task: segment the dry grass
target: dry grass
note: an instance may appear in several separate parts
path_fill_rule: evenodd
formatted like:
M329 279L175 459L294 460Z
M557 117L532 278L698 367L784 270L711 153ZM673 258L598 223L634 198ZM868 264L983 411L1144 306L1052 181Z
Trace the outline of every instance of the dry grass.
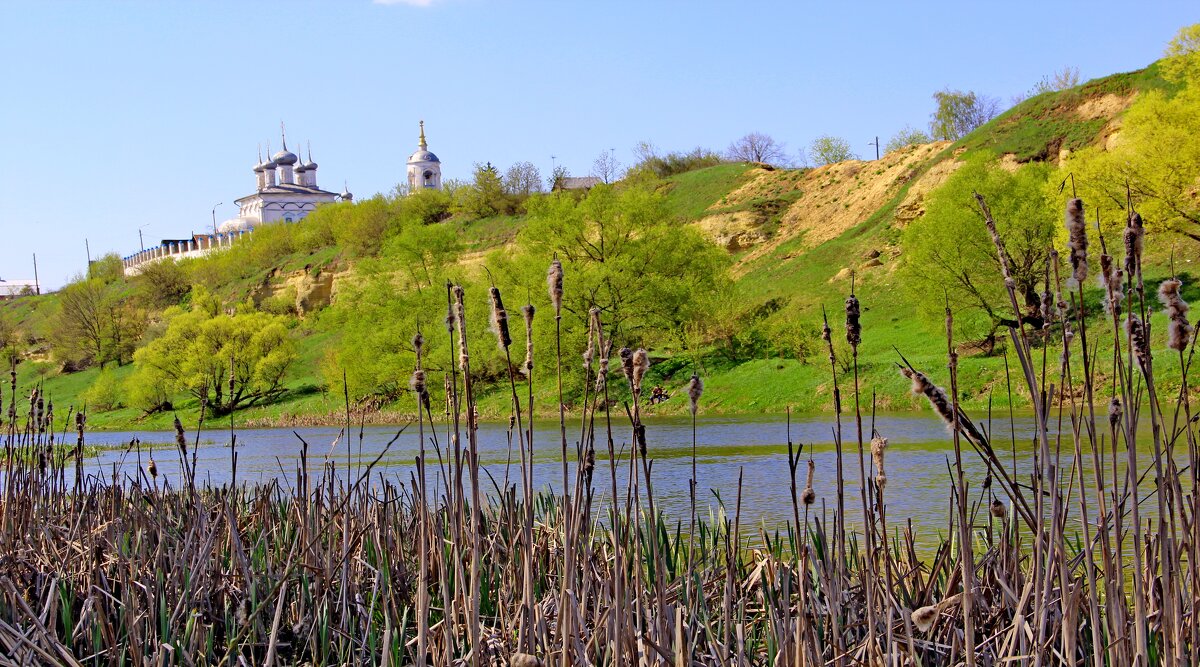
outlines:
M431 406L415 392L421 453L409 479L397 479L368 464L326 464L318 476L308 473L307 443L300 441L301 464L278 482L262 486L196 487L195 446L179 429L175 454L184 473L175 483L140 468L138 477L83 475L84 419L66 416L75 433L55 435L53 409L34 391L19 400L15 372L7 388L3 501L0 514L0 664L215 664L726 665L1189 664L1200 645L1196 433L1185 382L1178 395L1158 396L1152 367L1118 313L1082 313L1080 286L1065 287L1070 266L1055 267L1046 289L1056 294L1049 334L1060 349L1033 344L1047 337L1024 324L1011 332L1015 377L1035 399L1037 473L1025 480L993 445L986 430L957 404L957 350L947 338L948 374L941 378L896 359L947 422L955 458L948 462L945 540L923 551L905 518L887 516L887 495L904 492L904 482L879 470L888 434L863 432L872 393L859 385L857 357L857 298L847 308L851 360L838 359L827 327L838 470L813 470L802 445L789 444L791 515L787 531L771 534L741 525L741 492L717 513L698 516L694 462L690 517L664 517L655 504L653 458L640 412L645 353L623 349L612 375L596 381L614 347L597 312L583 419L578 434L559 424L563 479L558 493L536 494L532 486L532 387L578 357L559 350L558 370L511 367L511 439L520 448L521 480L487 497L477 457L475 406L461 290L447 286L452 358L437 361L448 370L446 406ZM1148 305L1135 260L1124 280L1110 282L1110 299L1144 320ZM814 498L812 475L838 475L837 497ZM965 457L981 457L990 473L978 486L963 473ZM1139 460L1137 437L1142 420L1151 423L1150 461ZM635 399L619 406L607 397L610 382L625 382ZM841 484L845 464L875 483L852 490ZM861 504L867 523L852 529L843 520L846 503ZM1100 338L1112 339L1117 351L1110 359L1091 356ZM1178 353L1187 379L1196 340ZM415 386L437 381L424 369ZM499 343L509 348L498 313ZM694 397L704 411L698 377Z

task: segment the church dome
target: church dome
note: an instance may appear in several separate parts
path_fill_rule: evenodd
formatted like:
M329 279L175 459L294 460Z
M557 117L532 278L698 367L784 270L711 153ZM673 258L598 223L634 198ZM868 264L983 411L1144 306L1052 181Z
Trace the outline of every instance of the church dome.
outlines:
M256 164L253 168L254 173L260 173L264 171L265 169L265 163L258 163L260 164Z
M252 229L256 221L250 218L239 216L227 220L221 223L218 228L219 233L225 233L238 232Z
M409 163L422 162L440 162L437 156L430 151L421 149L415 152L411 155L408 161Z
M310 169L306 163L300 162L295 168L295 173L305 173Z
M284 149L272 156L272 160L276 165L283 166L290 166L295 164L298 160L296 155Z

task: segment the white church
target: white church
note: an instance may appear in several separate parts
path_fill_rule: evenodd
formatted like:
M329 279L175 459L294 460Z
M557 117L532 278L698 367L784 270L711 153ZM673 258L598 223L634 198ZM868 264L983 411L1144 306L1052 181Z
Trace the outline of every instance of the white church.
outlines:
M286 134L281 131L282 148L264 162L260 153L258 162L253 168L256 180L256 191L233 201L239 208L238 215L223 222L210 234L194 234L188 239L164 239L158 247L144 250L124 258L125 272L130 275L138 273L146 262L167 258L198 257L231 244L240 237L253 231L256 226L276 222L298 222L322 204L353 201L353 196L346 188L339 194L322 189L317 184L318 165L313 161L310 149L305 160L287 149ZM440 189L442 184L441 163L437 156L429 151L422 119L417 150L407 160L407 184L409 194L426 189Z

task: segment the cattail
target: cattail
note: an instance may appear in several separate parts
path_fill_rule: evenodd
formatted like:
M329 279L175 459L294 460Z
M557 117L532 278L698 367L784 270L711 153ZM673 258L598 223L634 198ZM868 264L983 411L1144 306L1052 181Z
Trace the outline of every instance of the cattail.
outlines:
M426 375L423 369L417 368L413 373L410 379L410 388L417 396L421 406L425 408L426 412L430 410L430 398L426 383Z
M533 655L526 653L516 652L510 656L508 663L511 667L543 667L543 661L539 658Z
M452 292L454 299L453 320L458 332L459 342L459 360L460 370L465 373L468 367L469 359L466 331L465 304L464 306L465 291L461 285L453 285Z
M554 259L551 263L547 275L547 281L550 299L555 312L556 318L560 318L562 305L563 291L563 268L561 263L558 259Z
M501 294L498 288L493 286L489 289L489 293L492 306L492 324L493 330L497 337L497 341L500 348L506 350L510 347L512 341L508 325L507 314L502 302Z
M1122 406L1120 398L1114 395L1110 400L1108 412L1110 427L1116 429L1120 423L1122 415Z
M590 372L595 352L596 339L598 334L599 312L599 308L593 308L589 311L588 328L588 339L587 346L583 354L583 362L585 373Z
M453 303L447 303L447 311L444 322L448 333L452 335L454 334L456 322L456 316Z
M158 474L158 469L155 461L151 455L148 464L147 469L152 479L156 481Z
M1124 268L1128 287L1132 287L1135 276L1137 277L1137 285L1141 288L1141 265L1145 231L1142 219L1139 213L1131 211L1128 219L1127 226L1123 233L1123 239L1125 250Z
M644 376L650 367L647 350L640 348L633 354L632 362L633 364L633 373L632 377L633 387L633 391L640 393Z
M803 490L801 498L804 505L808 506L812 505L816 497L815 491L813 487L813 483L815 471L815 464L811 457L808 461L808 467L806 487Z
M845 314L846 340L852 347L857 348L861 341L860 304L857 298L852 294L845 299Z
M525 326L526 342L526 350L525 359L522 367L523 373L528 377L532 372L534 363L533 358L533 320L535 312L535 307L531 304L527 304L521 308Z
M633 371L633 351L627 347L623 347L619 350L618 355L621 361L622 372L627 379L632 383Z
M1145 374L1149 368L1150 353L1148 337L1144 323L1135 315L1131 313L1127 315L1126 324L1126 329L1130 338L1132 350L1139 366Z
M1049 291L1043 291L1040 295L1040 314L1043 320L1043 329L1049 329L1053 321L1055 313L1053 297Z
M1007 516L1007 507L997 498L993 498L990 507L990 512L992 516L1002 520Z
M962 594L957 594L944 599L936 604L920 608L912 613L912 620L914 624L922 633L928 632L932 627L939 616L942 609L958 603Z
M888 445L888 440L881 436L875 436L870 442L873 462L876 472L876 483L881 491L887 484L887 478L885 468L885 451Z
M935 604L917 609L912 614L912 620L917 629L923 633L927 633L932 627L940 612L938 605Z
M183 456L186 458L187 454L187 442L183 427L177 415L174 420L174 424L176 443Z
M1068 234L1069 259L1073 270L1073 277L1076 283L1082 285L1086 280L1088 269L1087 250L1088 242L1083 204L1082 200L1078 198L1072 198L1067 201L1065 216L1065 224Z
M825 321L822 328L821 335L821 339L825 342L831 342L831 329L829 326L827 321Z
M1104 289L1103 304L1106 313L1112 316L1119 316L1120 310L1121 271L1117 269L1113 257L1105 253L1100 256L1100 265L1101 269L1099 278L1100 286Z
M595 390L598 395L605 391L607 378L609 370L609 359L611 351L611 341L606 341L602 347L595 384Z
M704 387L702 379L697 374L693 373L687 385L687 391L689 399L690 410L693 417L695 417L697 413L699 401L703 393Z
M1171 278L1161 283L1158 292L1158 298L1165 308L1169 319L1168 326L1168 348L1179 351L1185 350L1191 338L1193 329L1187 318L1189 306L1180 296L1182 282L1176 278Z
M901 373L912 381L912 394L926 396L937 414L948 424L953 424L954 418L952 403L944 390L934 384L922 373L907 367L901 367Z

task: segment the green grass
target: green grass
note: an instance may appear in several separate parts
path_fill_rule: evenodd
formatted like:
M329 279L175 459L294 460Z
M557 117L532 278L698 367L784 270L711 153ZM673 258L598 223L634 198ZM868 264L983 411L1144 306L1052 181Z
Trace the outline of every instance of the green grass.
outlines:
M664 191L667 195L667 208L674 216L689 221L698 219L704 216L708 208L749 179L748 173L756 167L746 163L729 163L683 173L665 179Z
M1022 102L983 125L956 143L954 147L972 150L986 149L997 155L1012 154L1020 161L1056 159L1059 149L1077 150L1094 143L1109 120L1105 118L1085 120L1076 113L1081 103L1110 94L1123 96L1131 93L1155 89L1173 90L1173 86L1161 78L1156 64L1146 68L1132 72L1117 74L1093 80L1069 90L1043 93Z

